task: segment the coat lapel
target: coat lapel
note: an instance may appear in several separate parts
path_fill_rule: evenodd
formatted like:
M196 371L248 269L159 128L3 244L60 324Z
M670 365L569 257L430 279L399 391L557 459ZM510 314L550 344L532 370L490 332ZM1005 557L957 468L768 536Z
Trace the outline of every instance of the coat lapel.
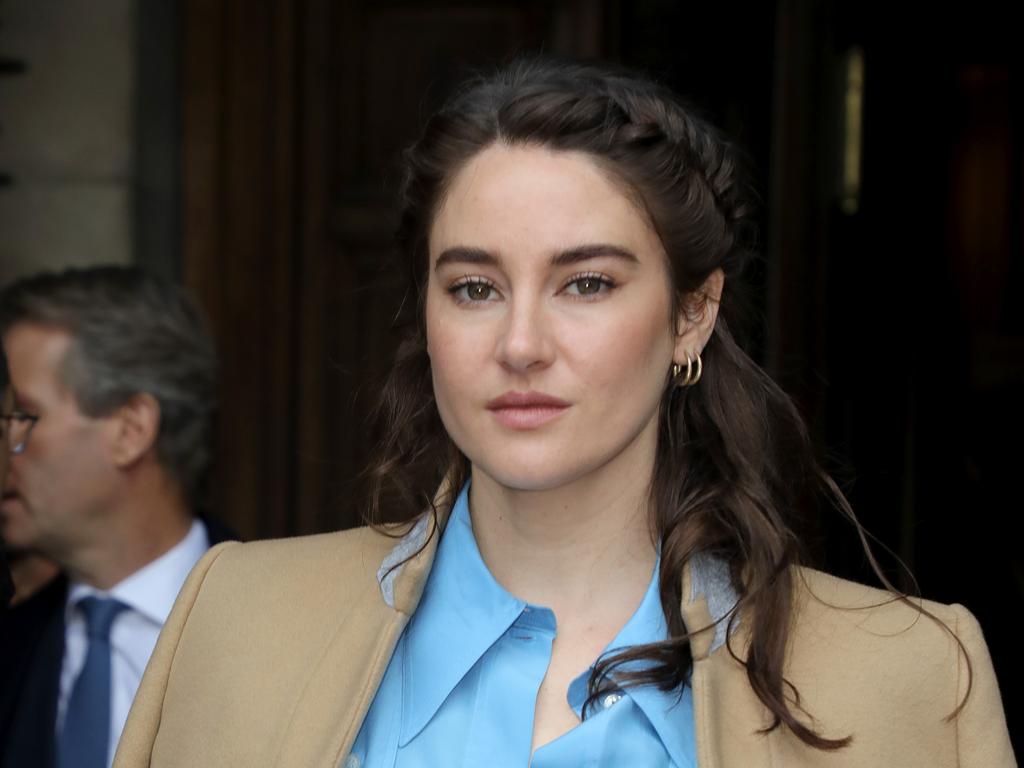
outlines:
M746 650L747 636L741 621L736 624L730 643L726 642L726 617L736 598L729 582L727 567L721 561L698 554L684 569L682 615L688 631L697 633L690 640L694 663L691 682L693 695L698 764L702 768L727 768L738 765L748 768L769 768L775 764L771 758L771 737L757 733L770 724L767 709L757 697L751 695L745 669L733 656L729 649L742 657Z
M306 688L290 718L276 765L298 768L318 767L337 768L351 749L383 677L398 641L420 598L436 552L438 540L432 517L425 517L386 554L376 555L374 580L375 587L364 591L347 616L342 618L337 632L313 670ZM438 517L442 524L448 513L445 509Z

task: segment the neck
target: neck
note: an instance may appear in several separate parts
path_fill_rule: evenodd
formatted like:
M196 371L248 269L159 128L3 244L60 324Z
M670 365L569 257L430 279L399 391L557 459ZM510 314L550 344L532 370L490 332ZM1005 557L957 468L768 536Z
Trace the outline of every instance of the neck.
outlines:
M551 608L560 621L589 621L600 605L607 612L628 617L639 603L649 584L657 555L648 518L649 477L654 455L651 451L651 461L619 462L553 490L525 491L510 489L474 468L470 498L474 533L483 559L499 583L522 600Z
M191 528L193 517L179 492L168 492L168 488L162 487L149 493L127 494L104 518L103 529L75 549L61 562L71 578L102 590L108 590L167 552L183 540Z

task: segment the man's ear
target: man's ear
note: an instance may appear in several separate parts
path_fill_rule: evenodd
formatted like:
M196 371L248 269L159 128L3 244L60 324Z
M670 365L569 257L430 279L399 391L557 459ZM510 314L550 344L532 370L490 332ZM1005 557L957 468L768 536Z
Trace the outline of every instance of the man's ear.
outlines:
M706 279L700 288L681 300L676 321L676 335L673 362L681 366L686 366L688 360L695 360L709 340L714 329L724 286L724 272L720 269L715 269Z
M138 393L114 412L110 418L112 431L110 447L112 460L119 467L124 468L136 462L155 446L160 426L160 404L152 395L145 393Z

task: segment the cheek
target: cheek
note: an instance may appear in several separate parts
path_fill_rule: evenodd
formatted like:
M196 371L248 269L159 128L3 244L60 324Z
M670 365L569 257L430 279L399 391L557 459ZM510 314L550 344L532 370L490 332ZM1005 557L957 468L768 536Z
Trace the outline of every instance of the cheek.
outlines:
M454 428L456 422L462 422L469 418L480 398L479 375L481 366L461 353L455 344L439 345L431 357L431 373L434 397L443 422L450 431Z
M666 312L648 309L621 314L596 327L592 324L580 328L572 346L573 354L586 369L586 375L592 387L611 386L630 389L660 389L671 363L673 344L672 331L666 320Z
M426 346L432 366L452 378L480 371L480 365L492 355L497 332L494 320L497 316L492 306L469 309L457 306L443 290L431 286L425 308Z
M47 450L38 456L31 463L34 479L43 481L41 490L48 494L70 494L76 496L85 495L90 489L102 484L110 468L107 449L101 430L95 424L82 423L70 425L58 435L49 435L45 445Z
M443 411L448 403L459 403L459 393L472 379L470 375L474 364L467 356L466 351L473 347L465 342L466 330L445 317L443 309L435 306L428 300L426 311L426 331L427 351L430 361L435 397Z

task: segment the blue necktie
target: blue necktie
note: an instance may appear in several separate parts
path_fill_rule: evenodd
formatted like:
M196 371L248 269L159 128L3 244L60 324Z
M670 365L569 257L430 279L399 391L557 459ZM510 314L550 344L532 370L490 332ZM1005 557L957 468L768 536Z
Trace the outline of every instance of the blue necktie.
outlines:
M77 605L84 613L87 627L88 647L84 665L73 686L67 707L58 750L58 768L107 768L110 736L111 668L110 630L116 616L128 607L113 599L85 597Z

